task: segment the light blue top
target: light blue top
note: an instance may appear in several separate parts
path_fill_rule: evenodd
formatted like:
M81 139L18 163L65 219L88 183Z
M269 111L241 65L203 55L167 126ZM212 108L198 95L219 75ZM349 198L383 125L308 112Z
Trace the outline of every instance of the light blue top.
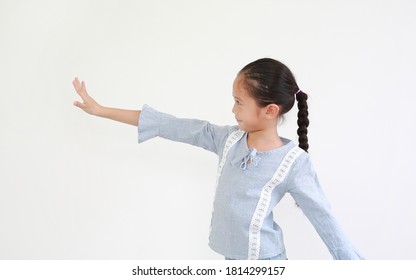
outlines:
M228 258L235 259L248 259L249 229L263 187L267 184L286 155L295 145L292 141L282 138L283 146L268 152L258 152L254 149L249 149L247 145L247 132L230 149L218 181L213 210L209 245L216 252ZM303 152L296 159L284 180L272 192L270 203L260 230L260 248L258 258L264 259L280 255L285 259L285 250L281 228L273 220L273 209L286 193L290 193L296 202L310 221L326 245L334 259L362 259L348 239L331 212L329 203L322 190L308 154ZM158 136L167 139L186 143L200 147L215 153L222 159L225 144L230 134L237 130L239 126L217 126L205 121L190 119L181 119L158 111L144 104L140 116L138 130L139 143Z

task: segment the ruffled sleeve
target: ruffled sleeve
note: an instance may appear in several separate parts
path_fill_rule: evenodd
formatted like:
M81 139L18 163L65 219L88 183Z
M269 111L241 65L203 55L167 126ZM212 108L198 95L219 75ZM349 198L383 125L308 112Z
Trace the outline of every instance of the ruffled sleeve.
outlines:
M139 119L138 132L138 143L141 143L153 138L157 137L159 134L159 128L160 122L159 117L159 113L148 105L144 105L141 111Z

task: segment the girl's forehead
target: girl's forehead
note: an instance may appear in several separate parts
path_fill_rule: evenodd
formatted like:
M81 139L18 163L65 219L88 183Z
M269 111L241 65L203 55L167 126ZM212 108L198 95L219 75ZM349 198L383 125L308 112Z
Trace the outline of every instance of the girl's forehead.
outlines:
M233 85L233 95L237 97L244 97L248 96L248 93L245 84L244 78L240 73L235 79Z
M234 86L241 84L244 82L244 78L245 78L243 74L238 74L234 80Z

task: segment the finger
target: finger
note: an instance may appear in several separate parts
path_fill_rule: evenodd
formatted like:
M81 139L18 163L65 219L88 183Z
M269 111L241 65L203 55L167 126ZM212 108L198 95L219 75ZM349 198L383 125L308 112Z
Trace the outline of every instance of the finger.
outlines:
M81 84L78 78L75 78L73 82L73 85L76 91L80 96L83 99L84 103L88 95L86 90L85 83L83 80Z
M85 95L88 95L86 87L85 81L82 81L81 84L81 89L84 94L85 92Z
M78 77L77 77L72 81L74 82L72 82L75 89L78 90L76 89L80 88L80 83Z
M75 78L73 81L73 85L76 91L78 92L80 91L82 86L81 85L80 80L79 82L78 78Z

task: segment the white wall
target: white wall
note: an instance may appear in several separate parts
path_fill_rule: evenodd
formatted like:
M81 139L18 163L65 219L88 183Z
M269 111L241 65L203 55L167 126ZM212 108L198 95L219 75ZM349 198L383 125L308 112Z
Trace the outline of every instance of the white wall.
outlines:
M71 103L78 99L70 81L76 76L86 80L89 91L103 105L135 109L147 103L160 110L180 116L206 119L219 124L233 124L231 86L236 73L246 64L260 57L272 57L286 63L295 74L302 89L310 95L310 153L325 191L341 224L357 248L369 259L416 259L415 152L416 93L415 89L416 37L415 2L402 0L382 1L254 1L154 1L80 1L32 1L0 0L0 259L222 259L207 244L217 162L215 155L194 147L157 139L138 145L136 128L86 115ZM277 218L284 231L289 259L329 259L330 255L310 224L288 195L276 209ZM296 139L295 108L280 129L282 135Z

